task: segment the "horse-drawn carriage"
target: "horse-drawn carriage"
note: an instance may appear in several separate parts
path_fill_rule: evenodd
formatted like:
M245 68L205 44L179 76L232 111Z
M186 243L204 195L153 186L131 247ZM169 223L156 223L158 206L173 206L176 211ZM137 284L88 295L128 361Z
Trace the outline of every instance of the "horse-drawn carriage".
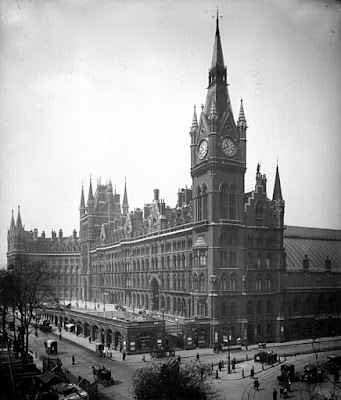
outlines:
M111 376L111 371L107 370L104 366L98 369L97 369L93 366L92 368L93 372L94 380L106 387L106 386L110 386L114 384L114 380Z

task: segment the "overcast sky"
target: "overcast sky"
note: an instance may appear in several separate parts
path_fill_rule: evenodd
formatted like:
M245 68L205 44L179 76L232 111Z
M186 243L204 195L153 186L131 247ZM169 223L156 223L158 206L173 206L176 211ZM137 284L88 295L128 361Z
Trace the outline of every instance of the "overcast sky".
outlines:
M160 196L171 206L175 206L178 187L191 186L189 134L194 104L198 110L205 99L215 31L216 0L121 1L115 0L1 0L0 44L0 266L6 263L7 235L11 214L20 204L22 220L27 230L45 230L47 236L61 228L67 237L75 227L79 231L78 211L82 182L87 196L90 173L95 187L98 178L104 183L110 178L122 195L126 176L130 210L152 201L154 188L160 188ZM281 0L226 0L218 2L221 16L220 30L232 104L236 118L242 97L248 126L246 190L254 189L256 166L260 161L261 171L268 176L268 196L272 196L276 164L278 159L283 193L286 203L285 223L291 225L341 229L340 151L341 147L341 46L340 3L335 1Z

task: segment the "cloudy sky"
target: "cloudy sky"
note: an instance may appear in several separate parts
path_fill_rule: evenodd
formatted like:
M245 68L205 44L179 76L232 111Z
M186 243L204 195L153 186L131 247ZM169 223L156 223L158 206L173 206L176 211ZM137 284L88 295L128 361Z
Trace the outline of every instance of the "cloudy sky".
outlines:
M215 30L216 0L138 0L0 0L0 266L6 263L7 235L11 214L20 204L23 223L28 230L36 228L50 236L52 230L63 229L64 235L71 235L73 228L79 229L78 212L82 182L87 196L90 174L94 184L100 177L103 184L110 178L121 194L126 176L130 210L152 201L154 187L160 189L160 195L169 205L175 206L178 187L191 186L189 134L194 104L199 109L205 98ZM220 29L232 104L237 116L242 97L248 125L248 169L245 182L246 190L253 189L257 162L261 162L261 172L267 174L269 193L271 198L277 158L279 163L283 194L286 201L286 224L341 229L340 151L341 147L341 4L335 1L281 0L226 0L218 2L221 16Z

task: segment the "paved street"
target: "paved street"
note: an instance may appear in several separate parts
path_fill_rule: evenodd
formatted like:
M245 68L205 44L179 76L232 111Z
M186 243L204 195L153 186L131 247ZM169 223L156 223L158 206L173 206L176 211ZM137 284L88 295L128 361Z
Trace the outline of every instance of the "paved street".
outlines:
M56 329L53 333L44 334L39 331L39 337L32 336L30 340L33 355L41 356L46 355L43 342L50 338L58 340L59 350L58 355L66 369L76 376L81 376L93 383L92 366L98 367L103 365L110 370L115 381L115 385L105 388L99 384L99 390L102 399L113 399L118 400L131 399L132 375L136 369L144 366L151 361L149 355L145 355L146 362L142 362L143 355L128 355L124 362L120 351L113 351L111 359L99 357L95 352L95 343L89 343L88 339L84 338L63 330L61 342L58 337ZM254 362L254 355L260 351L257 345L249 346L248 351L242 350L231 351L231 358L235 357L237 361L236 373L227 374L227 353L214 354L212 349L188 350L182 350L176 351L176 355L180 355L183 362L195 362L198 351L200 356L200 362L209 364L214 366L214 372L211 379L214 386L220 393L220 400L248 399L272 400L272 392L274 387L278 389L277 378L280 368L277 362L274 366L265 366L264 371L261 364ZM311 340L279 344L268 344L267 350L279 354L281 364L286 356L288 362L295 364L296 371L303 370L303 366L314 360ZM323 338L319 346L320 350L319 361L329 353L335 354L337 348L341 348L340 338ZM307 388L305 384L299 382L293 384L293 390L289 398L305 400L311 398L303 393ZM250 377L251 367L254 367L255 375L260 381L260 390L256 393L253 388L253 381ZM218 374L218 379L216 379L216 371L220 360L224 360L225 366ZM76 362L72 366L72 355L74 355ZM328 352L324 350L335 349ZM79 306L78 311L83 310Z

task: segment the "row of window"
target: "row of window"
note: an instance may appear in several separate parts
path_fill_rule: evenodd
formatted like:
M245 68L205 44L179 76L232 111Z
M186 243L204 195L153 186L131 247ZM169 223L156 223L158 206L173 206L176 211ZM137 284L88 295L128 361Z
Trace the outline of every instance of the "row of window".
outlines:
M265 313L270 315L273 311L273 301L269 299L265 302L261 300L255 302L251 300L247 302L246 307L246 314L251 316L255 313L259 315ZM229 303L225 302L221 304L221 317L229 317L227 316L235 317L238 315L244 313L238 313L239 304L233 301Z

